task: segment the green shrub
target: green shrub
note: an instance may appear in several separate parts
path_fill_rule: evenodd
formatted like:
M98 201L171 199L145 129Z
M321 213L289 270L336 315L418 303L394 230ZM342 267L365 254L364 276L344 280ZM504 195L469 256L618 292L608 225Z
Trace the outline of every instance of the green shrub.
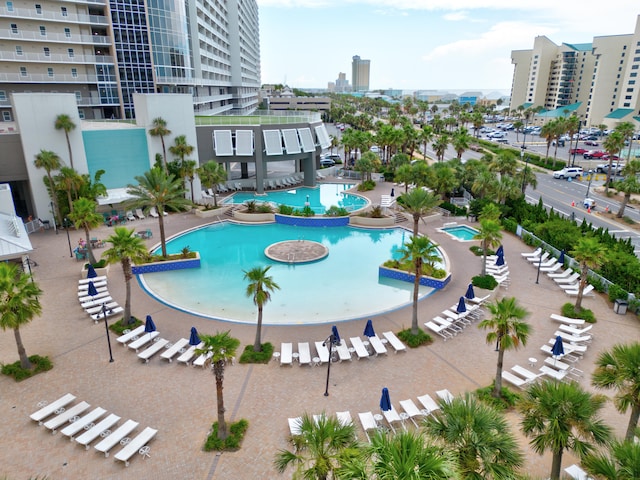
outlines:
M133 323L128 324L124 323L124 319L123 319L109 326L109 329L118 336L123 335L125 330L132 330L143 324L143 322L135 317L132 317Z
M278 207L278 213L282 214L283 215L293 215L294 211L294 207L288 205L280 204Z
M416 348L422 345L427 345L432 343L433 341L432 337L421 329L417 329L419 330L417 335L413 335L410 328L401 331L397 333L397 337L405 343L411 348Z
M247 209L247 213L255 213L257 205L255 200L250 200L245 203Z
M107 263L105 259L102 259L97 262L93 264L92 264L94 268L105 268L107 264ZM89 264L88 263L84 265L84 270L88 269Z
M204 446L204 451L235 451L240 448L245 434L248 428L248 423L246 419L242 419L237 422L228 425L229 431L229 436L224 440L217 439L218 426L218 422L214 422L212 426L211 432L208 436Z
M502 397L500 399L493 397L492 393L495 387L495 379L491 386L480 388L475 391L477 398L501 411L507 410L513 408L518 401L520 400L521 396L504 386L501 389L501 393Z
M260 363L265 364L269 362L273 355L274 346L269 342L262 344L262 352L255 352L252 345L247 345L244 350L239 360L240 363Z
M576 311L573 303L567 301L562 307L561 311L561 315L567 317L571 318L582 319L589 323L595 323L596 321L595 316L591 310L583 308L579 311Z
M628 292L618 285L614 284L610 284L608 291L608 297L610 302L614 302L616 300L627 300L629 295Z
M309 205L305 205L303 209L297 209L293 211L293 215L298 216L307 217L311 217L315 216L315 212L313 211Z
M344 208L333 205L330 208L325 211L325 216L335 217L339 217L348 216L349 212Z
M376 185L376 183L372 180L365 180L359 184L357 190L360 191L370 191L375 189Z
M184 247L183 247L181 251L181 255L183 259L185 259L189 258L189 254L191 253L191 250L189 246L188 245Z
M474 246L469 247L469 250L477 256L482 256L484 252L482 247L477 245L472 245ZM488 256L495 255L495 251L491 250L493 249L488 248L487 250L487 254Z
M270 204L266 203L262 203L256 207L256 212L259 213L271 213L274 211L273 210Z
M438 206L452 213L452 215L457 216L466 216L467 214L467 210L466 208L462 208L448 202L443 202Z
M3 364L1 370L2 374L13 377L16 382L19 382L36 374L53 369L53 365L51 361L48 357L42 357L38 355L28 356L30 362L32 363L32 370L21 368L20 360L11 364Z
M495 289L498 285L498 283L492 275L481 275L472 277L472 284L476 287L491 290Z

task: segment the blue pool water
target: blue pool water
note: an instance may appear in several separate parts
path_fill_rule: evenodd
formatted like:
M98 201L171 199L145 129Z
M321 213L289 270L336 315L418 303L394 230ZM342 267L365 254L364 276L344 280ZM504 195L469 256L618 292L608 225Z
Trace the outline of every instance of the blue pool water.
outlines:
M288 205L298 209L304 208L306 201L316 214L322 214L330 207L334 205L344 208L349 211L357 210L367 206L368 201L363 197L345 192L354 186L353 184L320 184L316 187L300 187L288 190L274 191L269 191L262 195L256 195L250 192L238 192L225 199L223 203L240 204L253 200L260 202L271 202L277 205L282 204Z
M167 247L168 253L176 253L186 246L201 254L201 268L141 275L140 279L145 289L160 300L176 308L212 318L255 324L258 309L245 294L247 284L243 271L259 266L272 265L269 273L281 289L273 292L263 311L263 323L275 325L322 323L366 317L411 304L413 284L378 277L378 266L388 259L399 257L397 250L410 238L410 233L402 229L369 230L350 227L314 228L272 224L260 225L242 225L225 222L190 231L169 241ZM329 256L314 263L294 265L279 263L268 259L264 254L265 248L275 242L298 239L317 241L329 248ZM421 286L420 297L428 296L434 290Z
M457 225L459 226L448 227L442 228L442 232L443 231L452 236L460 240L465 241L469 241L474 239L472 238L480 232L472 227L465 225Z

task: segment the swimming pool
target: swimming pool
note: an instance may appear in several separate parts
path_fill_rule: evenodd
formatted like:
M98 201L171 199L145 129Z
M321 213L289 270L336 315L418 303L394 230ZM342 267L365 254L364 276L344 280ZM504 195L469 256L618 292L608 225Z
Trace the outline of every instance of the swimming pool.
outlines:
M379 277L378 268L386 259L399 257L397 251L411 234L403 229L370 230L351 227L299 227L275 224L247 225L223 222L193 230L170 240L167 245L168 253L177 253L186 245L201 254L201 268L140 275L139 279L144 289L165 304L201 316L244 323L255 324L258 309L245 294L247 284L243 271L259 266L272 265L269 273L281 288L271 293L271 301L264 305L263 319L264 325L316 324L367 317L396 309L411 304L413 284ZM313 263L292 265L271 260L264 255L265 248L275 242L298 239L320 242L329 249L328 257ZM433 293L433 289L421 286L420 298Z
M293 189L267 192L263 195L257 195L251 192L238 192L227 198L222 202L226 204L240 204L254 200L258 202L270 202L278 205L283 204L291 206L297 209L301 209L305 207L306 201L316 214L323 214L327 209L333 205L344 208L349 211L353 211L366 207L368 203L367 199L358 195L345 192L353 187L353 184L320 184L316 187L300 187Z
M457 226L445 227L439 229L460 241L470 241L474 239L472 238L480 232L476 229L467 225L455 225Z

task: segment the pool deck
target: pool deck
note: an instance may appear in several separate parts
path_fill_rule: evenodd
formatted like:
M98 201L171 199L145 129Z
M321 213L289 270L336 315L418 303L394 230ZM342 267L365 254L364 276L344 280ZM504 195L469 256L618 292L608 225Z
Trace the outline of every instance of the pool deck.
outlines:
M436 336L432 345L403 353L332 364L328 398L324 396L326 368L276 365L230 365L225 373L224 394L227 421L248 419L249 430L241 451L218 454L202 452L202 445L212 422L216 419L215 381L210 371L154 358L146 365L134 353L111 340L115 362L110 364L103 324L95 325L79 307L76 293L81 263L70 257L65 232L45 231L31 235L35 278L43 290L43 314L20 330L28 354L48 355L54 363L54 370L19 383L0 375L0 437L4 441L0 454L0 474L12 479L46 476L51 479L206 479L291 478L291 472L278 476L272 464L276 450L287 447L287 417L349 410L363 439L357 412L378 411L381 388L388 386L394 406L401 400L445 389L457 394L490 384L497 368L494 347L485 342L486 333L472 325L446 343ZM108 459L93 449L88 451L58 433L54 435L28 418L40 401L56 399L69 392L92 406L140 423L136 433L149 426L159 431L150 444L150 459L135 455L128 468L113 459L118 445ZM545 359L539 348L551 337L557 326L548 318L570 299L544 274L536 284L536 271L519 253L532 250L514 236L505 233L503 243L512 278L510 288L495 291L496 297L513 296L531 313L532 334L526 348L505 354L505 370L517 363L528 368L529 358ZM442 246L451 260L452 280L444 291L421 301L418 312L421 324L457 302L472 277L481 272L481 260L469 252L469 244L455 241L435 230L450 220L475 225L462 219L437 219L420 224L420 230ZM207 334L228 330L241 341L241 348L253 343L256 327L198 318L169 308L144 293L136 282L132 282L132 311L138 318L151 313L161 337L174 341L188 336L191 325ZM577 367L586 372L579 384L593 392L589 379L599 351L640 336L640 324L634 314L616 315L603 295L583 301L597 315L593 342ZM263 340L273 343L279 352L281 342L306 342L323 341L331 332L329 325L263 327ZM527 455L526 471L535 478L547 478L552 457L533 453L519 432L517 414L507 415ZM411 307L373 317L375 331L398 330L410 326ZM166 216L164 225L169 235L220 219L200 219L190 212ZM9 363L18 360L13 333L9 331L0 333L0 362ZM125 291L120 265L113 265L109 274L109 293L122 305ZM619 436L624 433L629 413L620 415L609 401L602 415ZM159 239L158 220L149 217L130 226L137 230L150 228L154 235L146 244L152 248ZM361 336L366 322L353 321L337 324L342 337ZM394 185L384 182L366 195L376 204ZM100 226L91 234L104 240L113 229ZM563 468L577 461L567 453L563 459ZM70 240L74 246L81 234L73 230Z

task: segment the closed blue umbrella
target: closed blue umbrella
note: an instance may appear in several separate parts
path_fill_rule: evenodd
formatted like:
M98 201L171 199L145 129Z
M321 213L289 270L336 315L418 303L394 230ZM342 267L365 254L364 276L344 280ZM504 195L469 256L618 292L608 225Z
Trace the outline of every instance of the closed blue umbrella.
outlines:
M552 354L554 357L554 363L555 365L555 360L559 357L564 355L564 350L562 338L561 336L557 336L554 344L552 348Z
M564 264L565 258L565 253L564 248L560 253L558 260L558 263L563 264Z
M337 327L335 326L336 325L332 326L332 333L334 337L335 344L340 344L341 342L340 335L339 335Z
M459 301L458 305L456 309L457 313L463 313L467 311L467 310L464 297L462 295L459 300Z
M369 319L364 330L364 335L368 337L372 337L376 335L372 324L372 320L370 319Z
M504 255L504 250L503 245L500 245L497 250L495 255L502 256Z
M504 258L504 254L502 253L503 254L498 254L495 263L496 266L503 266L505 263Z
M191 329L189 341L189 345L194 346L200 345L201 341L201 340L198 335L197 330L195 327L191 327Z
M94 296L98 294L98 292L92 280L88 284L88 295L93 297Z
M465 295L466 298L471 300L471 299L475 298L475 293L473 288L473 284L469 284L468 288Z
M156 327L150 315L147 315L146 318L145 327L145 331L146 333L150 333L156 331Z
M390 397L388 389L385 386L382 390L382 394L380 402L380 406L381 410L386 411L390 411L392 408Z
M98 276L96 271L93 265L89 264L87 270L87 278L95 278Z

